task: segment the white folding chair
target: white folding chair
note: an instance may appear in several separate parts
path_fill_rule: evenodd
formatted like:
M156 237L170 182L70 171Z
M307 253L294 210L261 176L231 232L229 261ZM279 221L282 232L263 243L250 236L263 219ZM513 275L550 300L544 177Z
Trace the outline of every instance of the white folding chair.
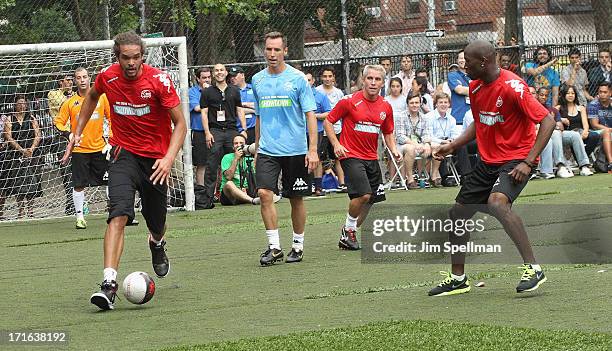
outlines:
M402 175L401 171L404 165L403 164L399 165L397 163L393 155L387 145L384 139L383 137L382 140L383 146L396 171L394 176L388 181L389 189L390 185L394 182L397 177L399 177L401 186L406 190L408 190L406 182L406 180Z
M460 183L460 175L452 158L452 154L446 156L446 162L447 166L451 173L450 177L454 178L455 181L458 186Z

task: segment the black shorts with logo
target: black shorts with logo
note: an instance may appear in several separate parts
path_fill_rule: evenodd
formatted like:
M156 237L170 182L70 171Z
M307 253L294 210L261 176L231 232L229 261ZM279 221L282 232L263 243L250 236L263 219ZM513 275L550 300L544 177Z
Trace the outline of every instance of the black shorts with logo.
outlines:
M206 144L205 134L204 131L192 130L191 132L192 154L192 164L195 166L206 166L208 158L209 150Z
M107 178L108 162L106 159L106 155L101 152L83 153L74 152L72 155L71 165L72 177L72 183L74 188L83 188L91 186L99 186L107 183Z
M368 203L372 204L386 200L382 176L378 160L366 160L354 158L347 158L340 161L345 176L345 180L350 200L368 194L372 194Z
M308 196L312 193L311 185L312 181L311 175L305 165L305 155L285 156L272 156L258 153L256 167L256 181L258 189L268 189L278 194L278 179L282 170L282 179L283 197L292 198Z
M493 193L502 193L508 197L510 202L514 202L527 184L529 177L521 183L515 183L509 173L523 160L513 160L499 166L485 164L479 159L474 169L469 173L464 176L461 188L456 198L456 202L467 205L478 204L487 204L489 196Z
M108 223L113 217L128 216L128 224L135 216L134 210L135 192L139 191L142 207L142 214L147 224L148 229L154 234L160 234L164 233L167 209L167 184L159 184L153 185L150 179L156 159L140 156L132 153L119 146L114 146L111 151L111 160L109 166L108 192L110 204Z
M318 131L317 140L317 153L320 160L322 161L325 155L325 151L323 147L323 140L325 139L323 131L319 132ZM307 137L308 146L310 146L310 139L311 138Z
M326 159L335 160L338 158L335 154L334 149L332 144L327 136L323 136L323 141L321 147L323 149L323 153L325 153L321 159L322 161ZM342 134L338 133L340 134L336 134L337 139L340 140L340 135Z

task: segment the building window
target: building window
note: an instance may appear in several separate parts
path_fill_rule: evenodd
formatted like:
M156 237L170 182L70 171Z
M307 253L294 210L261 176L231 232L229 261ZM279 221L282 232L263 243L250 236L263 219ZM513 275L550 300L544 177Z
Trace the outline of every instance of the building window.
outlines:
M456 1L454 0L444 0L444 11L447 12L456 11Z
M406 12L406 17L412 18L414 17L418 17L420 14L420 1L418 0L406 0L406 8L405 6Z

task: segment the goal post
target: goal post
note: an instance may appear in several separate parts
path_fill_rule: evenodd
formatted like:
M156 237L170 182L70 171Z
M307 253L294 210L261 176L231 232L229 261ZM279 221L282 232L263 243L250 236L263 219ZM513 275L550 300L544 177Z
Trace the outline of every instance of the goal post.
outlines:
M83 67L88 70L92 85L99 71L116 60L112 51L114 40L99 41L6 45L0 45L0 203L0 221L31 217L35 219L60 217L75 214L70 211L72 189L70 165L60 166L59 159L65 148L66 141L55 127L53 121L54 108L58 103L54 91L70 94L60 89L60 80L66 76L72 76L76 68ZM167 73L173 81L181 100L181 106L188 130L190 130L189 89L186 37L168 37L164 38L143 38L146 46L145 62ZM188 133L172 168L168 193L168 200L171 207L191 211L195 210L194 179L192 164L191 137ZM104 213L107 207L105 186L86 188L86 202L90 213ZM27 103L26 114L38 122L38 129L33 124L31 133L19 129L21 124L15 125L15 97L25 97ZM39 143L31 157L17 153L15 136L25 137L38 135ZM7 124L18 128L9 135L3 132ZM28 208L33 202L34 211L28 214ZM107 127L104 135L108 135Z

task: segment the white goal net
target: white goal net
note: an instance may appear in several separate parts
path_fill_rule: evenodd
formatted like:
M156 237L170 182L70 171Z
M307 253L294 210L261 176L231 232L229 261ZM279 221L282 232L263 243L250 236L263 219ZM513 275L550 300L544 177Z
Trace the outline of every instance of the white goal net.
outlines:
M59 162L66 148L66 139L52 122L63 102L77 90L74 84L67 83L66 77L71 78L76 68L83 67L87 69L93 84L97 73L115 60L112 50L113 41L83 42L0 46L0 221L59 217L73 215L71 165L61 166ZM145 59L147 63L168 73L172 78L181 98L185 119L189 124L188 91L188 76L185 38L155 38L145 40L147 48ZM168 201L170 207L193 210L194 204L190 141L187 137L183 149L178 155L171 173ZM107 212L107 199L105 186L86 188L86 211L93 214ZM105 128L106 135L110 132ZM136 209L139 202L135 201Z

